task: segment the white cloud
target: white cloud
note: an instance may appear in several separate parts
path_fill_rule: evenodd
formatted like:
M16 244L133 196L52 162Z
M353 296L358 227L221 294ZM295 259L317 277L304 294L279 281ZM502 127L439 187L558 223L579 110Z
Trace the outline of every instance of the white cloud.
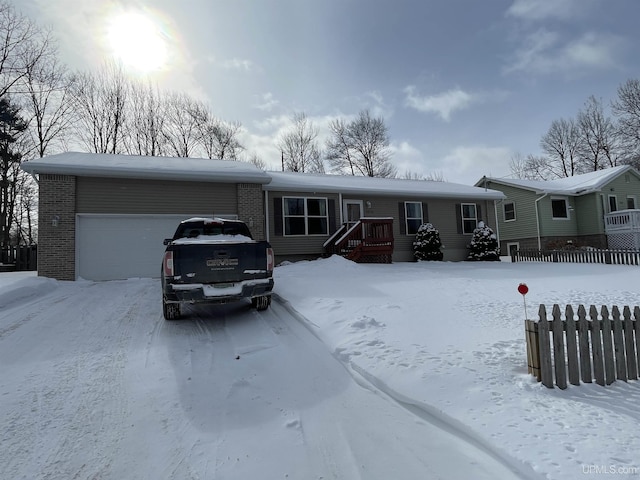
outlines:
M251 60L234 58L232 59L227 59L220 62L219 61L219 65L223 68L229 70L238 70L248 72L254 70L256 66Z
M455 148L437 162L437 169L442 171L447 180L456 183L473 185L485 175L487 176L502 177L509 175L509 163L513 153L508 147L465 146L461 146Z
M415 93L415 86L409 86L404 89L406 96L405 101L405 105L421 112L438 114L444 121L450 121L452 113L469 107L474 101L474 96L458 88L453 89L436 95L428 96L421 96Z
M511 6L507 10L506 15L523 20L538 21L551 18L562 19L569 19L578 16L588 8L591 1L587 0L515 0Z
M279 103L279 101L275 99L273 94L270 91L259 96L256 104L254 104L254 107L260 110L266 111L270 111L274 109Z
M515 58L512 63L504 68L504 73L522 72L536 74L548 74L567 73L584 69L609 69L615 66L616 54L621 43L620 39L615 36L590 32L584 34L580 37L563 44L559 34L544 29L540 29L526 37L524 44L515 54Z

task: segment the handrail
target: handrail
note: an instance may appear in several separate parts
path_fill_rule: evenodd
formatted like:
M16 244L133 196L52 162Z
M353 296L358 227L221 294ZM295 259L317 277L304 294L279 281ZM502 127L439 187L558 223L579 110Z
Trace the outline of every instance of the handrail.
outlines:
M324 248L325 248L332 244L337 236L344 230L346 229L346 224L343 224L324 242L323 247Z
M605 222L605 233L622 232L633 232L640 231L640 209L629 209L627 210L622 210L613 212L606 214L604 218Z

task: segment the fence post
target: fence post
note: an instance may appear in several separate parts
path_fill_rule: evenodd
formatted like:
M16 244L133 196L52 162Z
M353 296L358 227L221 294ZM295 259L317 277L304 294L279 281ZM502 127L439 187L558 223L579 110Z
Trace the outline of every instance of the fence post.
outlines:
M616 369L616 378L626 382L627 380L626 361L625 348L623 336L623 325L620 316L620 312L617 306L613 306L612 312L613 316L613 329L614 345Z
M539 321L538 328L541 378L542 384L549 388L553 388L553 377L551 359L551 353L549 339L549 324L547 318L545 306L541 304L539 310Z
M582 382L587 383L592 383L592 373L589 343L589 327L586 315L586 311L584 305L579 305L578 312L578 341L580 357L580 369Z
M605 371L605 381L606 385L612 384L615 380L615 374L614 355L612 343L612 327L608 309L606 306L602 306L601 310L602 320L602 332L603 352Z
M580 378L576 329L576 324L574 320L574 313L571 305L567 305L565 309L566 339L569 383L573 385L580 385Z
M603 363L603 353L601 329L601 322L598 318L598 313L595 306L591 304L589 312L592 330L591 329L592 348L594 375L597 384L603 386L605 385L605 375Z
M553 319L552 321L553 343L554 352L553 354L554 360L555 382L560 389L567 389L567 377L565 360L564 330L559 305L554 303L552 314Z
M636 362L636 358L633 339L633 321L631 315L631 309L626 305L623 310L624 324L624 330L627 370L628 379L632 379L634 380L638 379L638 366Z
M538 323L532 320L525 320L525 325L526 343L527 351L528 373L536 376L537 382L541 381L540 363L539 342Z

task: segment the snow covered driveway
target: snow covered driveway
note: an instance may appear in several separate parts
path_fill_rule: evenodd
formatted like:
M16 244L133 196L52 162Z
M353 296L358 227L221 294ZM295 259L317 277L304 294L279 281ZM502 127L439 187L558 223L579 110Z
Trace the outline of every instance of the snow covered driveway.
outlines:
M186 319L173 323L162 320L159 282L147 279L107 282L56 282L40 278L27 278L20 289L0 295L0 478L15 479L223 479L275 478L309 479L522 478L524 472L514 473L511 463L460 429L415 408L405 408L347 370L320 341L277 301L267 312L256 312L246 303L191 309Z

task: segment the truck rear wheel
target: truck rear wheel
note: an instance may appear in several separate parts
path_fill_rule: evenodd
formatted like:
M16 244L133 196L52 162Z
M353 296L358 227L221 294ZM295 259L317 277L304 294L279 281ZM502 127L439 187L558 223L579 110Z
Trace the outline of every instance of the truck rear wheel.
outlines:
M271 303L271 297L272 296L268 295L266 296L254 297L252 300L252 304L258 311L262 311L267 309Z
M168 303L163 296L163 315L166 320L178 320L181 316L180 307L179 303Z

